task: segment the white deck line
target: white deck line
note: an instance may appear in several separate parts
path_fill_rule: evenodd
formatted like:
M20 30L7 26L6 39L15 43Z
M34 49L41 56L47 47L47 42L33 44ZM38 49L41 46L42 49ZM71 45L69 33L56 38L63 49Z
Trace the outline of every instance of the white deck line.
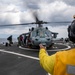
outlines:
M16 55L29 58L37 60L39 60L39 58L26 55L14 52L10 51L7 51L3 49L0 49L0 52L3 52Z
M60 49L50 50L46 50L49 51L58 51L70 49L71 47L68 45L60 43L55 43L59 45L64 45L68 47L66 48ZM25 48L20 46L18 47L25 50L34 51L40 51L37 49L33 49Z

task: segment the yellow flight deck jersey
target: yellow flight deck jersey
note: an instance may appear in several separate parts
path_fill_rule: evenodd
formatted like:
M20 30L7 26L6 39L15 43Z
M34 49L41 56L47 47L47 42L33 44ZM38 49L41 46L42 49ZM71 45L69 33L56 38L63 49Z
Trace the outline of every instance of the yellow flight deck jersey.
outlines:
M51 56L47 55L47 53L45 49L41 49L39 53L40 63L40 64L48 73L53 74L54 67L55 61L55 54Z
M52 56L47 55L46 50L45 49L41 49L39 53L40 63L41 65L46 71L52 75L75 75L75 49L73 49L66 51L60 51L55 54L51 55Z

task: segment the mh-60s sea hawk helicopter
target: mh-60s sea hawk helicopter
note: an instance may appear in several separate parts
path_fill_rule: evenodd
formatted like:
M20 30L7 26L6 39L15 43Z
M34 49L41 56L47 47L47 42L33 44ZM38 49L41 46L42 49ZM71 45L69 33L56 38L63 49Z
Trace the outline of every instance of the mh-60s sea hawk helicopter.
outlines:
M47 47L49 47L53 45L53 38L56 38L58 33L54 32L52 32L47 28L49 27L43 27L43 24L56 23L72 23L70 21L60 22L48 22L40 21L38 18L38 16L36 12L33 13L33 14L36 21L36 22L29 23L15 24L1 25L0 26L0 27L9 26L16 26L23 25L21 26L26 25L28 25L33 24L38 26L34 28L33 26L31 29L30 28L28 33L24 33L19 36L18 39L18 44L21 45L29 47L34 47L39 46L40 42L41 43Z
M36 21L37 22L29 23L30 24L35 24L38 26L36 28L32 27L31 30L30 28L28 33L21 34L18 38L18 41L20 45L25 45L29 47L35 47L39 46L40 42L41 43L47 47L49 47L53 45L53 38L56 38L58 33L52 32L47 28L49 27L43 27L42 23L43 24L46 24L50 22L44 22L39 20L37 14L38 13L34 13L34 17Z

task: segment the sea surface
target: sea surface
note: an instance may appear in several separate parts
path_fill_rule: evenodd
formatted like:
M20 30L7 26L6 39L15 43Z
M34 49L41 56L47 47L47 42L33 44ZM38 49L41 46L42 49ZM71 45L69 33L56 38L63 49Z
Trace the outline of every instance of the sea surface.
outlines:
M0 44L8 42L7 38L0 38ZM17 39L15 38L12 39L13 42L17 42Z

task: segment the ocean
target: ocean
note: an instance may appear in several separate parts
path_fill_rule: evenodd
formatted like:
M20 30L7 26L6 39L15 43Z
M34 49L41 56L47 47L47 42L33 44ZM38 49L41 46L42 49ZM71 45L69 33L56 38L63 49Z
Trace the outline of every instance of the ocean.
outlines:
M0 38L0 44L8 42L7 38ZM12 39L13 42L17 42L18 40L15 38Z

